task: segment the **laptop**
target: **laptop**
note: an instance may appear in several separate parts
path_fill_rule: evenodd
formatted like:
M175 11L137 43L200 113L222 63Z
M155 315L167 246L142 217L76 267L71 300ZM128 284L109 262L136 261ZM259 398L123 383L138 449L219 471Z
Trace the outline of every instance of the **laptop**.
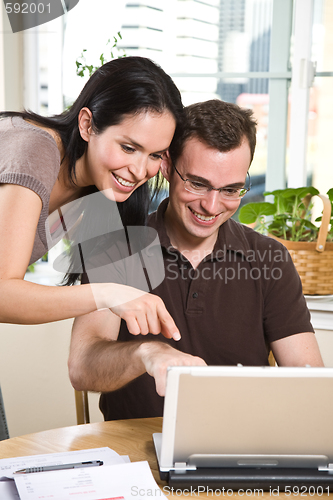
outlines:
M162 433L153 435L161 480L167 480L169 485L178 488L200 488L229 488L233 489L260 488L266 490L283 492L283 488L302 487L311 495L310 487L318 494L333 491L333 368L215 366L193 367L180 366L168 369Z

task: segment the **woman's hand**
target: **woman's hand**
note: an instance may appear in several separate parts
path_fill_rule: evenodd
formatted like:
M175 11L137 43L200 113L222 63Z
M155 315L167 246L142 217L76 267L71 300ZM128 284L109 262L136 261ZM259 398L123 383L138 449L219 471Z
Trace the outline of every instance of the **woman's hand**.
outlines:
M162 300L157 296L129 286L117 284L93 284L91 285L95 300L98 309L108 308L115 314L126 321L129 332L134 335L146 335L149 333L156 335L162 333L163 336L177 340L181 338L180 333Z

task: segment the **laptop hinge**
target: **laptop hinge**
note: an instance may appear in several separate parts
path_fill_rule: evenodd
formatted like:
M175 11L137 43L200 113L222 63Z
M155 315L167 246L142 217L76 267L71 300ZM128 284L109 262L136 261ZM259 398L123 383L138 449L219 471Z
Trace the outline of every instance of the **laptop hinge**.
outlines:
M319 466L318 469L320 471L328 471L329 473L333 473L333 463L328 463L326 467L324 466Z
M177 473L184 473L189 470L196 470L196 466L188 466L186 462L175 462L173 470Z

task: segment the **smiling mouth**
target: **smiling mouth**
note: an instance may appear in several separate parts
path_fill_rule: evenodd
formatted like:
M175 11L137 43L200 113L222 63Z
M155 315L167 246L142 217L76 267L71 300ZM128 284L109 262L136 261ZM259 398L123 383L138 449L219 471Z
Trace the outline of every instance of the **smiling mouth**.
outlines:
M199 219L206 222L211 221L217 217L218 217L219 213L218 215L209 216L205 216L195 211L190 208L191 212Z
M113 173L114 176L119 183L120 184L123 186L128 187L132 187L136 186L137 183L133 182L126 181L126 180L119 176Z

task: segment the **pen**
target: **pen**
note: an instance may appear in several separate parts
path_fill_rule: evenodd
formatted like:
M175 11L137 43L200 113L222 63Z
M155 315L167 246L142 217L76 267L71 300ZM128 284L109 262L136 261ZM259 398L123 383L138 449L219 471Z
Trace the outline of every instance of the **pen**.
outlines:
M103 461L102 461L96 460L98 461L90 461L78 463L66 464L62 464L50 466L35 467L27 468L14 472L14 474L23 474L41 472L61 470L88 467L99 466L103 465Z

